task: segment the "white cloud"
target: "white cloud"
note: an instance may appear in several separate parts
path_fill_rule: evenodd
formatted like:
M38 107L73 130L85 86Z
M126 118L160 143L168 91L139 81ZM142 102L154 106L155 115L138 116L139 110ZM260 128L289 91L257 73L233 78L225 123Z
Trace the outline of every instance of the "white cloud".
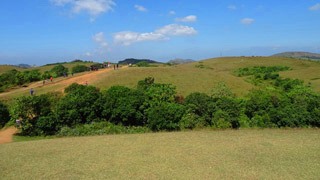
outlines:
M229 5L227 8L230 10L237 10L237 7L234 5Z
M197 16L193 15L191 15L181 18L176 18L176 21L181 22L193 22L197 21Z
M86 52L85 55L89 57L93 55L89 52Z
M93 41L94 41L98 44L99 44L100 47L104 48L108 46L108 44L105 39L104 34L103 32L100 32L96 34L92 37Z
M320 3L319 3L315 4L315 5L310 7L309 10L314 11L320 10Z
M193 35L197 34L197 31L192 27L186 26L175 24L169 24L171 25L167 25L161 28L156 30L155 32L160 34L172 36L180 36L189 35Z
M136 10L141 12L145 12L148 10L146 8L140 5L136 5L134 6Z
M113 37L115 43L127 46L137 42L149 41L153 41L168 40L172 36L194 35L198 32L192 27L179 25L177 24L171 24L166 26L165 26L156 30L153 32L141 33L129 31L119 32L114 34Z
M242 18L240 22L245 25L249 25L252 24L255 20L251 18L243 18L243 20Z
M168 39L163 35L158 33L151 32L149 33L140 33L128 31L123 31L125 32L119 32L114 34L114 41L115 43L127 46L133 44L131 43L146 41L155 41Z
M70 5L71 7L71 12L75 14L82 13L80 12L85 12L91 15L92 16L90 20L91 22L93 19L93 17L95 17L103 13L105 13L111 11L116 4L115 4L113 0L51 0L52 3L57 6L61 6Z
M171 15L175 15L177 13L175 11L171 10L171 12L170 10L168 14Z

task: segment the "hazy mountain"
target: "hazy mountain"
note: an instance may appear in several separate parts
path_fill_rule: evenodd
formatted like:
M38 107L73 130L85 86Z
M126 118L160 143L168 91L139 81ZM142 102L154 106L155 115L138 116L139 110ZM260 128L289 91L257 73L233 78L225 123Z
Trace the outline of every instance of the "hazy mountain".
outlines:
M129 58L118 62L120 64L136 64L140 62L155 63L161 63L153 60L147 59L141 59Z
M282 52L284 53L280 53L272 55L273 56L283 57L287 57L301 59L316 60L320 60L320 54L307 52Z
M32 66L28 64L19 64L15 66L18 66L16 67L25 68L31 68Z
M183 59L178 58L168 61L168 63L173 64L183 64L188 63L195 62L195 60L189 59Z

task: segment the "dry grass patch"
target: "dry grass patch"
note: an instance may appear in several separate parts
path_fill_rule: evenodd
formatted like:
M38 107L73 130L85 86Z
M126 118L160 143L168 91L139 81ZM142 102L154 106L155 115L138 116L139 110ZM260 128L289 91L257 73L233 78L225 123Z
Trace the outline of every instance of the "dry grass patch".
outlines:
M172 133L157 133L126 135L118 135L72 138L61 138L57 139L22 142L0 145L0 154L2 154L0 165L2 179L133 179L252 179L317 179L320 175L320 131L315 129L289 130L243 130L176 132Z

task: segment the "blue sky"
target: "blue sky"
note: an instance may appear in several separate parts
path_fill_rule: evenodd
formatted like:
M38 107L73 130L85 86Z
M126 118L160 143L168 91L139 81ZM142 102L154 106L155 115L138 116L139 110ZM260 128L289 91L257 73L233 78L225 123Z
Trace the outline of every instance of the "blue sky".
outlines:
M56 62L69 61L76 59L91 60L100 62L105 61L116 62L125 58L147 58L165 62L177 58L188 58L198 60L221 56L250 56L255 55L264 56L285 51L306 51L320 53L320 0L270 0L264 1L248 0L125 0L0 0L0 64L16 64L23 63L39 65Z

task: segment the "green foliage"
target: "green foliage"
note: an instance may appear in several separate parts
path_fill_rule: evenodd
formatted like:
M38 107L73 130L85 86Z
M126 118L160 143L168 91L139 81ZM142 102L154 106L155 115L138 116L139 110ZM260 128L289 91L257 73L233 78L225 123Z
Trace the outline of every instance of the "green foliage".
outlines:
M155 83L152 76L138 82L137 90L122 86L114 86L102 92L92 86L73 84L66 88L64 97L61 93L50 93L39 96L26 96L16 99L10 109L12 120L20 119L22 124L21 129L22 135L54 135L58 133L62 135L87 135L111 133L124 133L154 131L168 131L209 127L224 129L228 128L253 127L269 128L280 127L320 127L320 95L314 92L300 81L296 80L277 78L276 87L252 90L246 98L236 98L230 89L223 83L218 83L212 91L212 95L196 92L189 95L185 98L176 95L175 85ZM0 113L3 108L0 103Z
M175 100L176 91L176 87L170 84L164 84L154 83L146 89L145 92L148 98L147 103L152 106L152 105L156 105L161 103L164 102L174 102Z
M154 85L154 78L152 77L148 77L143 80L138 81L137 89L140 90L144 91L148 89L153 83Z
M155 106L150 107L147 111L148 125L147 125L151 130L155 131L166 130L170 131L179 129L179 123L181 119L185 112L185 107L182 105L174 103L164 102L159 104Z
M57 135L60 136L84 136L93 135L114 134L124 134L124 133L128 134L139 133L143 133L150 132L150 131L147 127L143 127L139 126L138 127L132 126L128 126L116 125L109 122L93 122L95 123L87 124L80 124L73 128L68 127L64 127L59 131Z
M73 67L72 68L71 72L74 73L78 73L87 71L91 68L86 67L88 66L82 65L77 65Z
M290 70L290 67L284 66L268 66L270 67L264 66L256 66L252 67L240 68L239 69L235 71L236 75L241 77L242 76L247 76L251 75L258 76L264 74L268 74L268 76L271 76L273 73L278 72ZM265 77L264 79L266 80Z
M22 124L21 129L21 134L24 135L41 135L37 130L36 124L38 119L41 117L45 117L49 115L51 112L51 106L50 101L48 95L42 95L38 96L23 96L19 98L17 98L13 105L11 107L11 116L13 120L20 119Z
M8 108L4 103L0 101L0 128L4 127L5 124L10 120L10 116Z
M48 79L52 76L51 72L47 71L46 71L42 74L42 78L43 80Z
M136 66L141 67L150 67L150 64L149 63L145 61L141 61L141 62L136 63Z
M145 124L144 120L143 107L142 107L147 97L140 91L121 86L115 86L102 93L102 117L116 124L122 124L127 126L138 125L143 125Z
M233 94L230 88L223 82L219 82L214 88L212 91L212 98L217 99L227 97L235 97L235 96L234 92Z
M0 92L2 92L9 88L16 86L20 86L26 83L28 83L40 80L41 78L41 73L37 70L25 71L21 72L16 70L17 69L14 69L0 75Z
M206 125L210 124L212 116L214 110L213 106L213 100L211 97L204 93L194 92L196 93L192 93L185 98L185 104L188 109L188 111L190 111L196 115L197 116L202 118L206 122L205 125Z
M70 127L79 124L89 123L93 121L98 120L99 110L95 105L96 101L100 98L101 95L99 90L92 86L79 85L74 83L65 89L67 95L62 98L57 105L56 113L57 117L61 123L61 127L65 125Z
M179 128L182 129L190 129L201 128L205 127L207 123L206 122L205 118L200 116L193 112L192 113L192 109L187 109L185 113L179 122Z
M294 79L290 79L288 78L282 79L279 78L275 80L274 84L275 86L280 88L287 92L294 88L294 87L299 86L303 86L303 82L302 80Z
M68 74L68 68L64 67L64 66L60 64L55 66L50 70L50 72L53 76L54 77L59 77L65 75L63 74Z

